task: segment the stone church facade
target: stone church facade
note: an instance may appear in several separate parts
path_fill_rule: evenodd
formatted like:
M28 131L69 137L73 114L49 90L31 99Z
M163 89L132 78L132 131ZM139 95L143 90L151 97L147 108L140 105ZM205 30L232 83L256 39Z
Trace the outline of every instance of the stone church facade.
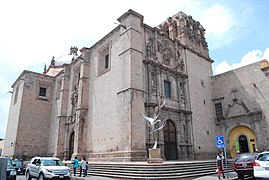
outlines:
M217 151L215 144L215 137L219 135L225 135L228 153L233 156L235 147L238 142L242 152L257 149L265 149L268 142L268 97L268 64L264 61L249 66L246 70L242 69L214 76L212 70L212 64L204 34L205 30L201 24L182 12L170 17L157 27L151 27L143 23L143 16L131 9L117 19L121 24L100 40L90 48L81 48L79 56L77 47L71 47L69 55L65 56L70 62L52 58L50 67L44 69L44 74L28 71L24 71L14 83L4 150L4 155L15 157L24 156L28 158L37 155L44 155L57 156L63 159L68 159L76 155L85 157L91 161L142 161L148 159L148 149L153 146L154 140L149 128L144 121L141 113L152 117L156 106L165 101L165 107L161 109L160 118L167 121L165 127L157 133L159 145L164 160L205 159L214 158ZM256 68L256 77L248 72L251 67ZM242 75L245 83L240 85ZM239 81L232 81L237 77Z

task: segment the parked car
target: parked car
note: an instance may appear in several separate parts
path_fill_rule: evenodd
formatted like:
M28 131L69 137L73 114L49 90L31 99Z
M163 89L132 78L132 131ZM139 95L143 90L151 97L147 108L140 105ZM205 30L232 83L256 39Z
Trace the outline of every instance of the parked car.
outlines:
M234 164L234 170L237 174L238 175L238 179L244 179L245 175L249 175L253 176L253 164L255 160L259 153L244 153L242 154L241 154L235 159Z
M49 157L35 157L31 159L27 166L26 171L26 179L29 180L33 178L44 179L64 179L68 180L71 179L71 172L69 167L65 166L59 158Z
M253 165L254 167L254 177L257 178L269 178L269 151L265 151L265 152L260 153L255 161Z
M8 180L16 180L16 171L14 167L13 168L12 160L8 157L0 157L2 162L2 159L6 159L7 163L7 167L6 171L7 169L6 178Z
M25 174L25 171L26 169L24 165L22 160L15 159L13 160L12 161L14 167L15 167L17 175L18 174Z

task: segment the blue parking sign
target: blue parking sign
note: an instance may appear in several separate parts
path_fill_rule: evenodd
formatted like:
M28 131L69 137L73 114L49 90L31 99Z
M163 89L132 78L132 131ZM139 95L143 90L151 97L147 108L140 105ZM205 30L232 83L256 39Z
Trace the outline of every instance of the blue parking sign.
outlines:
M219 148L224 148L225 144L224 136L216 136L216 147Z

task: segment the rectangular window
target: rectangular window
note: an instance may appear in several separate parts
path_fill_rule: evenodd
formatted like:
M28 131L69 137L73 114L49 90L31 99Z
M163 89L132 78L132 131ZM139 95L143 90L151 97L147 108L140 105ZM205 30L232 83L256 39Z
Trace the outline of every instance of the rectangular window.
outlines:
M77 85L78 84L79 84L80 77L80 73L78 73Z
M171 83L167 81L164 81L164 93L165 97L167 97L171 98Z
M105 73L109 71L111 67L111 53L110 55L111 49L111 43L109 43L107 44L100 49L98 51L98 67L97 72L98 70L98 75L104 74Z
M46 97L46 88L40 87L39 92L39 96L42 97Z
M105 57L105 67L103 68L107 69L109 66L109 54L106 54Z
M215 103L215 110L217 119L223 119L223 114L222 103Z

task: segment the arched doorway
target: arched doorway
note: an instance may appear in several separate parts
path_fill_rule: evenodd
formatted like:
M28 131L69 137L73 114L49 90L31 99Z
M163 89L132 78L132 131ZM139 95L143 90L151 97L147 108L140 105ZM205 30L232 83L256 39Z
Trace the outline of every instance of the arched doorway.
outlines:
M258 146L257 148L256 136L254 132L249 127L240 125L235 127L230 131L229 137L229 141L230 151L232 157L235 158L237 154L248 152L252 152L250 153L257 151Z
M68 159L70 160L72 157L72 155L74 151L74 137L75 133L73 131L70 136L69 145Z
M244 135L240 135L238 138L239 146L240 150L240 154L241 153L249 152L248 141L247 137Z
M177 151L176 130L175 126L171 120L167 120L167 122L164 128L164 151L166 159L167 160L176 160L178 156L177 155Z

